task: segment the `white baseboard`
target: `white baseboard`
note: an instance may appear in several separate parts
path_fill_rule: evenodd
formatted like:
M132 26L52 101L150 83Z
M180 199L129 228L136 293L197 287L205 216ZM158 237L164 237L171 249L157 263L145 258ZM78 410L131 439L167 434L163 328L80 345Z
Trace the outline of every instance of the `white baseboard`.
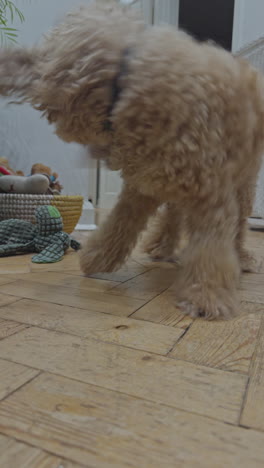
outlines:
M97 226L94 224L78 224L75 229L77 231L92 231L97 229Z
M262 218L249 218L248 220L249 224L251 227L264 228L264 219Z
M95 212L94 207L92 203L88 201L85 201L83 205L83 209L81 217L78 224L75 229L78 231L83 230L93 230L97 229L97 227L95 223Z

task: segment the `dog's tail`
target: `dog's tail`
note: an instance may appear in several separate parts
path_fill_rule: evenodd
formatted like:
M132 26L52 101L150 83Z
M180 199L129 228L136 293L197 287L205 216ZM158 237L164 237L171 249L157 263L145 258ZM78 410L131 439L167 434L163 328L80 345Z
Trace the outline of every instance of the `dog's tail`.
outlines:
M39 72L37 68L37 52L33 49L13 48L0 50L0 95L5 96L14 96L22 100L26 100L30 97L34 84L39 77Z

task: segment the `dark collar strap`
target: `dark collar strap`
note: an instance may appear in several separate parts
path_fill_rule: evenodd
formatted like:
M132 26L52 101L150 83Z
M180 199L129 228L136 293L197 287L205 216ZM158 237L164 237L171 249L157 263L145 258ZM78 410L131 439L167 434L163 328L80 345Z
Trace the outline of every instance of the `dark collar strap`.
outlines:
M128 58L131 52L131 48L126 48L122 53L121 57L119 70L117 74L115 76L113 80L111 94L112 94L111 98L111 102L109 106L107 114L108 114L108 118L104 121L103 125L105 130L111 131L113 129L112 126L111 117L115 106L120 96L122 89L121 85L120 84L120 79L128 73Z

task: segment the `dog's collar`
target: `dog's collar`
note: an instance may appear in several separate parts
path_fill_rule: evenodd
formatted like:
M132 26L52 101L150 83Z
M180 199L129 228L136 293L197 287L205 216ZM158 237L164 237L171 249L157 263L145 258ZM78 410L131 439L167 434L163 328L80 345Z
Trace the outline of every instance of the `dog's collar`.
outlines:
M127 48L123 50L120 61L119 70L115 76L112 83L111 94L111 101L107 113L107 119L103 123L104 130L110 131L113 130L113 127L111 119L114 108L120 96L122 89L120 83L120 79L128 73L128 58L131 52L131 48L127 46Z

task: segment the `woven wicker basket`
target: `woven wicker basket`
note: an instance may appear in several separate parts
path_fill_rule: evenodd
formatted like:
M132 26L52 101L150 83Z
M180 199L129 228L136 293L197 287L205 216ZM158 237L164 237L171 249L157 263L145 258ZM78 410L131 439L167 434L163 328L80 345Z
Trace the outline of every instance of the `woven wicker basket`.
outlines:
M35 209L41 205L53 205L59 210L63 219L64 227L64 231L69 234L73 232L78 222L82 212L83 201L83 197L79 196L43 195L17 194L0 194L0 221L7 219L22 219L30 222L35 223Z

